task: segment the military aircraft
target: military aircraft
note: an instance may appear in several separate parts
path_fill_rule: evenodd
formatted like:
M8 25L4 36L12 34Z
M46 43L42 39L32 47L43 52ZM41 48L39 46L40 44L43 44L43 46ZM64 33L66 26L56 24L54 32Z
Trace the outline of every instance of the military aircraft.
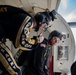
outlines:
M50 71L50 74L54 73L59 75L61 73L66 73L66 74L70 71L70 67L72 64L74 60L75 54L75 42L73 34L69 25L65 20L57 11L61 0L0 0L0 5L9 5L13 6L18 7L26 11L30 14L33 15L38 12L44 11L45 9L49 9L51 12L53 9L57 12L56 17L58 18L53 21L55 22L50 22L51 27L48 27L48 28L44 33L43 35L47 38L47 37L51 31L55 30L59 30L62 34L63 36L61 42L57 44L58 45L52 47L52 50L50 54L51 56L50 58L49 56L50 62L48 65L49 65L48 67ZM9 41L6 43L8 44L10 48L12 53L13 53L14 56L17 51ZM37 35L38 34L32 31L34 33ZM32 34L29 35L32 36Z

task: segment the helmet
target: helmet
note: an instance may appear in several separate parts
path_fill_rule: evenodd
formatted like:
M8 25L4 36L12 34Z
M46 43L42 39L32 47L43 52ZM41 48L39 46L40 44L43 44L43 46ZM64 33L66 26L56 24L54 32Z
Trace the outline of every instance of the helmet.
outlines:
M36 27L35 31L38 31L40 26L44 23L46 23L48 25L51 20L54 21L55 18L56 20L55 14L56 16L56 14L55 10L51 11L51 13L48 9L48 11L42 12L37 13L34 17L35 20L37 24L37 29Z
M48 40L49 44L51 44L50 40L55 36L59 38L60 38L60 41L62 39L62 35L59 31L55 30L53 31L49 34Z
M46 15L45 15L41 12L37 13L34 17L34 18L37 24L37 26L35 30L36 31L38 31L40 26L44 23L46 23L48 26L48 20Z

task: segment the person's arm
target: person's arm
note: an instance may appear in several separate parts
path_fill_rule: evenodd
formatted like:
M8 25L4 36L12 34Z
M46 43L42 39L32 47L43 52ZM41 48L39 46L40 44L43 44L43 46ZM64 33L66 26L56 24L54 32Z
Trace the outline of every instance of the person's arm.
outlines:
M37 43L38 43L39 39L38 38L36 39L32 39L29 37L30 31L33 27L33 22L31 17L27 16L26 17L23 22L19 29L16 40L16 47L17 47L22 50L32 50L33 49L33 45Z
M47 48L43 47L40 46L41 44L39 46L36 50L35 53L36 51L35 56L35 57L34 61L35 59L34 66L38 74L39 75L46 75L44 71L45 64L44 66L45 61L45 57L44 56L46 49ZM44 45L45 45L45 44L44 43Z
M48 65L47 67L48 63L47 65L48 61L48 54L47 52L46 61L45 59L45 64L44 71L46 75L50 75L49 72Z

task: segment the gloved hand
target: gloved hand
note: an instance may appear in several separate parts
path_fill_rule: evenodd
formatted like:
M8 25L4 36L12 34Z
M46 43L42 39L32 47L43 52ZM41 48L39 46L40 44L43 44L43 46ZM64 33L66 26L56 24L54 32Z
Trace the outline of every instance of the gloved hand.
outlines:
M44 38L45 37L41 34L40 33L39 39L39 43L43 42Z

